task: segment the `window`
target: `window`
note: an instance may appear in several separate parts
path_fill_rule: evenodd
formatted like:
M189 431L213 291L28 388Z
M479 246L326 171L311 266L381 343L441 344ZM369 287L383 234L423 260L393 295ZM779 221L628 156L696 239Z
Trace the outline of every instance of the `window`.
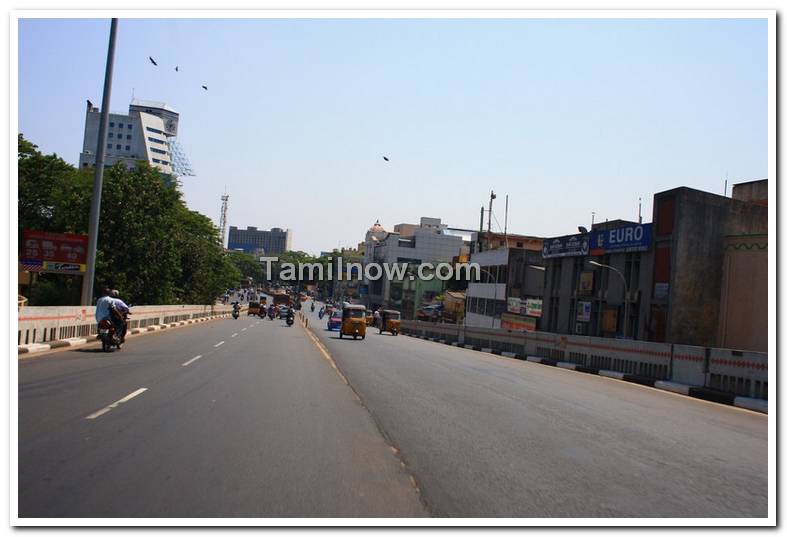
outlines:
M165 155L167 154L167 152L163 150L156 148L151 147L150 150L153 152Z
M129 134L130 135L126 135L126 138L127 140L131 140L131 135Z
M162 162L158 159L154 158L151 160L155 163L159 164Z
M146 127L146 130L157 134L164 134L163 131L150 127Z
M116 147L117 150L120 150L122 146L119 144L117 144Z
M127 128L130 129L132 129L132 124L127 124Z
M130 150L130 146L128 145L126 145L125 148L126 151L129 151Z
M518 241L516 244L517 248L521 248L523 247L523 243L522 241Z
M112 149L113 144L109 143L107 145L107 149Z
M165 144L167 143L163 140L149 136L147 139L149 141L161 144Z
M122 129L124 126L124 124L123 123L119 123L118 126L118 127Z
M109 134L108 132L108 138L112 138L114 137L114 133L110 132Z
M170 164L170 162L166 161L161 161L161 164L169 166Z
M109 125L110 127L114 127L115 126L114 122L110 122Z

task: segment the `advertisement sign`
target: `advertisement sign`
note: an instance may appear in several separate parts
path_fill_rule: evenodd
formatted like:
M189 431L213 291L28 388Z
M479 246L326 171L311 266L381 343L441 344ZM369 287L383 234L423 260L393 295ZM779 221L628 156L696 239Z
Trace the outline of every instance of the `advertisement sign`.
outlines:
M58 233L29 230L24 229L20 255L20 264L24 267L36 267L37 271L59 272L66 273L80 273L86 271L88 236L63 233Z
M590 255L603 255L608 253L621 252L630 252L645 251L650 248L652 241L652 226L649 222L648 224L631 224L611 229L592 231L590 235Z
M501 316L501 327L512 330L536 331L536 319L531 317L525 317L507 313L503 313Z
M584 271L580 273L579 290L580 294L587 295L592 294L593 290L594 275L594 271Z
M581 301L577 303L577 322L589 322L590 320L592 303L585 301Z
M602 331L607 332L617 332L617 320L618 312L616 308L606 308L603 313L602 318Z
M587 256L589 253L589 234L578 234L552 238L544 239L543 246L543 257L547 258L577 256Z
M520 313L521 309L521 299L518 297L507 297L507 311L514 313Z
M526 300L524 314L533 317L540 318L542 315L543 303L543 299L533 299L531 298Z

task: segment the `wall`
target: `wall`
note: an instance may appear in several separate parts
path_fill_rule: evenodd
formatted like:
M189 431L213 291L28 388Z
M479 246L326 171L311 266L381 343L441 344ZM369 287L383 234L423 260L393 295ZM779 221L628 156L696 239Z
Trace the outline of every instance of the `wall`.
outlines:
M725 243L719 319L719 330L716 344L721 347L766 352L768 347L768 241L766 234L727 237Z

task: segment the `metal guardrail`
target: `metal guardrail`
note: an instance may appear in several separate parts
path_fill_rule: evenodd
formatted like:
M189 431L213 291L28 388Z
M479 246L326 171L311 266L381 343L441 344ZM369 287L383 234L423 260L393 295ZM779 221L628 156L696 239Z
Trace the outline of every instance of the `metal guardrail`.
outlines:
M402 320L402 332L462 345L470 345L495 351L513 353L522 357L533 356L595 368L713 389L741 396L768 400L768 354L763 353L640 341L557 334L546 332L529 332L504 329L478 328L447 324Z

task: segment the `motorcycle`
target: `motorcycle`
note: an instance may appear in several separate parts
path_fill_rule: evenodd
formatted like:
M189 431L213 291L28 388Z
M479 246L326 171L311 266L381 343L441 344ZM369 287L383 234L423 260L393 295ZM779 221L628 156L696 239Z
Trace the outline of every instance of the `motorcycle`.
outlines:
M315 310L315 306L313 302L311 305L311 312L314 312Z
M103 319L99 322L98 329L98 339L100 339L102 343L102 350L105 352L111 352L113 346L120 350L124 340L117 333L115 325L108 319ZM127 313L123 317L123 322L127 325Z
M271 309L268 313L268 316L271 321L274 320L275 314L276 313L272 310Z
M237 320L239 317L239 310L235 309L232 313L232 317Z
M294 322L294 316L290 315L289 314L286 318L286 322L287 326L292 326Z

